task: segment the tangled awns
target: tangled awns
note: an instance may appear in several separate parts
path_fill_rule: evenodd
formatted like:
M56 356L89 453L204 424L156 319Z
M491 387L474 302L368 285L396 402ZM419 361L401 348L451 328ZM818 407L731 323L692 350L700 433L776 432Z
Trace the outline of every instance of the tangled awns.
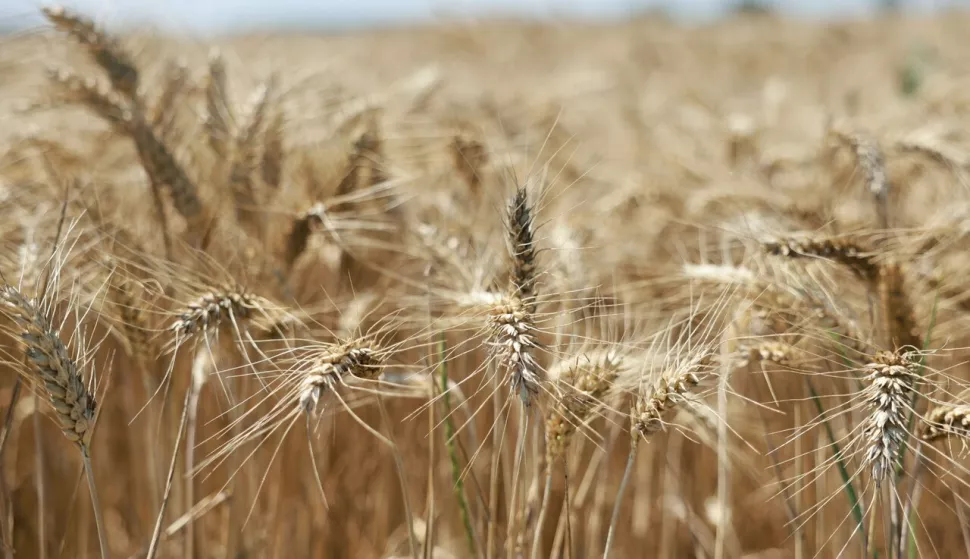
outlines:
M324 36L296 32L197 39L149 31L108 32L81 14L49 6L44 27L0 38L0 524L3 557L296 558L902 558L970 556L970 350L970 112L970 18L960 14L823 24L749 15L689 28L652 16L621 24L455 23Z

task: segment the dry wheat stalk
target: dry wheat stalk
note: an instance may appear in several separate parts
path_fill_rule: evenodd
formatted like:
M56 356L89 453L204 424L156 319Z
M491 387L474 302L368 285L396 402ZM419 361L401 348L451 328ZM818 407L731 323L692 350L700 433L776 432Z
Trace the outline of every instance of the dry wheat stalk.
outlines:
M95 26L93 22L76 13L70 12L59 6L42 8L44 15L59 30L68 34L86 47L99 66L107 73L114 90L125 96L131 102L138 104L139 71L129 55L117 41Z
M672 368L664 370L657 379L648 394L641 391L637 394L630 413L631 425L631 434L630 449L623 477L615 499L603 555L604 559L608 559L612 548L620 515L621 505L635 462L640 438L646 439L663 429L665 416L672 412L678 405L689 401L692 391L701 381L700 375L706 375L712 367L717 365L717 357L712 349L706 349L692 355L685 361Z
M898 350L894 352L879 352L864 368L867 385L863 392L866 404L871 409L863 424L863 436L867 445L864 463L871 468L873 480L878 484L892 468L899 455L899 451L906 435L906 413L910 408L910 401L914 387L918 380L918 365L914 353L909 351L905 352Z
M65 345L46 317L37 306L12 286L7 285L0 288L0 297L9 315L21 329L20 337L25 347L25 356L36 376L28 379L46 392L61 429L67 439L78 445L83 462L97 527L102 559L107 559L109 548L94 478L90 449L97 412L97 401L89 391Z
M886 332L889 338L890 347L896 348L905 347L922 347L923 341L920 336L914 310L906 291L902 267L899 263L889 262L880 267L878 279L878 290L886 324Z

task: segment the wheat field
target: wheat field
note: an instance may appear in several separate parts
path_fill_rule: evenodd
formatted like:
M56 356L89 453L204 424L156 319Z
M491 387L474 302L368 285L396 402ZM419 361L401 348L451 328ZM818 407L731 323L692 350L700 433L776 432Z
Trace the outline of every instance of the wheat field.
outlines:
M970 434L970 291L960 278L970 271L970 14L822 24L750 15L690 28L653 16L613 25L481 22L327 35L288 33L196 39L151 32L107 33L83 15L51 6L45 27L0 38L0 325L0 529L4 557L291 558L629 557L747 559L970 557L970 479L965 444Z

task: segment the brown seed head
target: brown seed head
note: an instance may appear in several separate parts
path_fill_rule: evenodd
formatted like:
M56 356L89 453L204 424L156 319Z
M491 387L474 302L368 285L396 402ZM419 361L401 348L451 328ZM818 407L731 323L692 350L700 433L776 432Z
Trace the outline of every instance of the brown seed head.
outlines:
M894 351L896 352L879 352L865 367L867 386L864 392L866 404L871 410L864 423L863 434L867 447L864 463L871 467L873 480L878 484L883 480L886 474L892 470L906 435L906 413L910 408L910 400L913 388L919 377L917 373L919 367L913 352Z
M958 437L965 443L970 437L970 406L964 405L949 405L945 404L934 407L924 418L925 422L920 436L924 441L931 442L951 437Z
M21 330L20 337L25 345L25 354L36 377L29 379L45 390L62 430L67 438L82 447L88 447L92 436L97 404L93 395L89 393L66 347L45 316L34 304L13 287L5 286L0 289L0 300L9 316L15 321Z
M93 22L76 13L70 12L59 6L42 8L44 15L59 30L68 34L85 47L97 63L108 75L114 90L123 95L130 101L136 102L138 98L139 71L129 55L116 41L102 30L95 26Z
M366 380L376 380L381 373L382 357L376 349L359 341L327 347L312 358L300 392L299 405L307 414L316 410L320 399L326 392L335 389L339 384L343 384L348 376Z

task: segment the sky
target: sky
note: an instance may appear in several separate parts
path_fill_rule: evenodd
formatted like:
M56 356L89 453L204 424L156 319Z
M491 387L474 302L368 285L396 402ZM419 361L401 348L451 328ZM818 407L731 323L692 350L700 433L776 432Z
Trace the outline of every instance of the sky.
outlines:
M64 5L75 8L107 24L146 23L169 30L191 33L208 33L243 29L288 26L332 28L363 27L374 25L404 24L457 16L462 18L492 15L522 15L530 17L564 16L600 19L611 19L649 9L663 8L676 16L694 20L714 18L738 0L63 0ZM881 0L768 0L776 7L787 13L802 17L839 17L864 15ZM47 3L40 0L0 0L0 27L32 26L42 23L37 15L39 7ZM923 11L951 6L970 8L970 0L902 0L914 9Z

